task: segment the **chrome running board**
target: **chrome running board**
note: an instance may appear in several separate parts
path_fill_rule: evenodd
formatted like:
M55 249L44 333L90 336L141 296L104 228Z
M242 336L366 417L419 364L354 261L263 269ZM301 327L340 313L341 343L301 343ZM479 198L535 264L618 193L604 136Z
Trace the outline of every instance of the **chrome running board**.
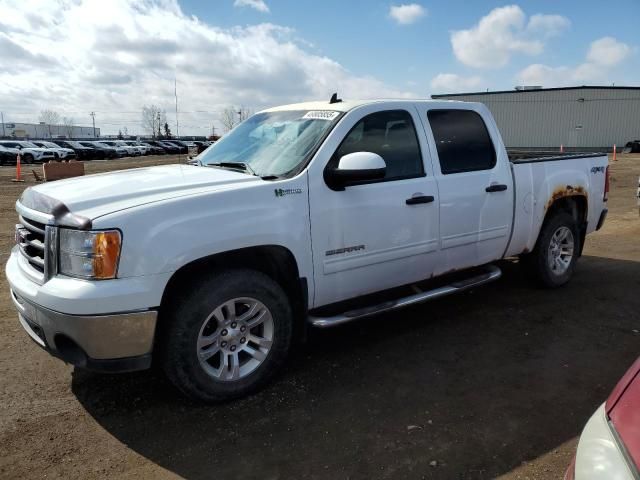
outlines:
M324 317L316 316L309 316L308 320L310 324L316 327L325 328L340 325L351 321L417 304L462 291L494 281L500 278L502 274L501 270L497 267L493 265L487 265L484 272L462 280L437 288L371 306L348 311L337 315Z

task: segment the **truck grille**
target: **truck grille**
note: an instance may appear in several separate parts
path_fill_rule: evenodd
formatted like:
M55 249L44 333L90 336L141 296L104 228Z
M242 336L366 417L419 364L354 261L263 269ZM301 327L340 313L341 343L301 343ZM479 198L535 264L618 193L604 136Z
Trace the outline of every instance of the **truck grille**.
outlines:
M16 226L16 243L18 244L20 252L32 267L44 276L45 272L46 258L46 229L45 225L21 215L19 217L21 223Z

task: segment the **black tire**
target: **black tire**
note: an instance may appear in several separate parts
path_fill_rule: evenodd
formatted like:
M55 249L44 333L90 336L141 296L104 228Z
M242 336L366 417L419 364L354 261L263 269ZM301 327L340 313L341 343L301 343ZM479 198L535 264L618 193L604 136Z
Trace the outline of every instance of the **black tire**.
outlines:
M176 293L169 305L168 311L161 321L166 323L161 331L159 346L163 369L170 380L181 392L194 399L207 403L214 403L226 401L245 396L264 387L280 369L288 354L292 342L293 320L292 311L288 297L279 284L263 273L251 270L240 269L217 271L197 280L191 287ZM212 312L227 301L240 297L250 297L262 303L269 311L273 320L273 340L266 357L257 368L238 380L224 381L215 378L207 373L200 363L196 346L201 329Z
M34 162L34 158L32 154L31 154L28 153L23 155L21 161L25 163L23 164L33 164Z
M563 211L558 211L545 220L542 227L535 246L532 252L521 257L521 261L527 272L532 279L541 286L547 288L557 288L566 284L570 279L573 273L580 249L580 238L577 224L572 215ZM569 228L573 237L573 254L566 270L559 272L555 272L550 265L550 257L551 259L550 247L554 234L564 227Z

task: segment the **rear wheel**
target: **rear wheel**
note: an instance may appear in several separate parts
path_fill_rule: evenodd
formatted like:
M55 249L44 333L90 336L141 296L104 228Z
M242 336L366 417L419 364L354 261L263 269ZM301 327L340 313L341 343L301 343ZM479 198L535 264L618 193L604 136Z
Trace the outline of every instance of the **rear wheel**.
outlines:
M547 288L557 288L567 283L571 277L578 257L580 237L576 223L572 215L565 212L557 212L551 217L545 220L535 247L531 253L522 258L522 262L529 273L538 283Z
M264 386L282 366L290 347L292 334L292 314L288 298L280 286L269 277L259 272L250 270L226 270L213 275L199 282L195 288L175 299L166 319L168 323L163 335L163 367L170 380L184 393L193 398L206 402L216 402L228 400L246 395Z
M22 156L21 161L26 164L30 164L34 163L34 158L32 154L27 153Z

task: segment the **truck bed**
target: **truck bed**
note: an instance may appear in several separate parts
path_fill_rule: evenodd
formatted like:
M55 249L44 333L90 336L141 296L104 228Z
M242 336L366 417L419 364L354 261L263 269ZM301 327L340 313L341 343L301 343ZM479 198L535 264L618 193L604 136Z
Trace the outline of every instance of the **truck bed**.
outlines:
M608 159L606 153L576 152L569 154L562 154L558 152L524 151L507 151L511 162L515 188L515 205L513 234L506 256L530 252L534 248L539 232L548 210L556 202L564 198L569 198L580 203L585 213L586 234L594 232L600 222L602 212L606 209L605 190Z
M538 151L516 150L509 150L507 151L510 162L517 164L565 160L572 160L582 158L586 158L599 157L607 155L605 152L574 152L566 154L560 153L556 151Z

